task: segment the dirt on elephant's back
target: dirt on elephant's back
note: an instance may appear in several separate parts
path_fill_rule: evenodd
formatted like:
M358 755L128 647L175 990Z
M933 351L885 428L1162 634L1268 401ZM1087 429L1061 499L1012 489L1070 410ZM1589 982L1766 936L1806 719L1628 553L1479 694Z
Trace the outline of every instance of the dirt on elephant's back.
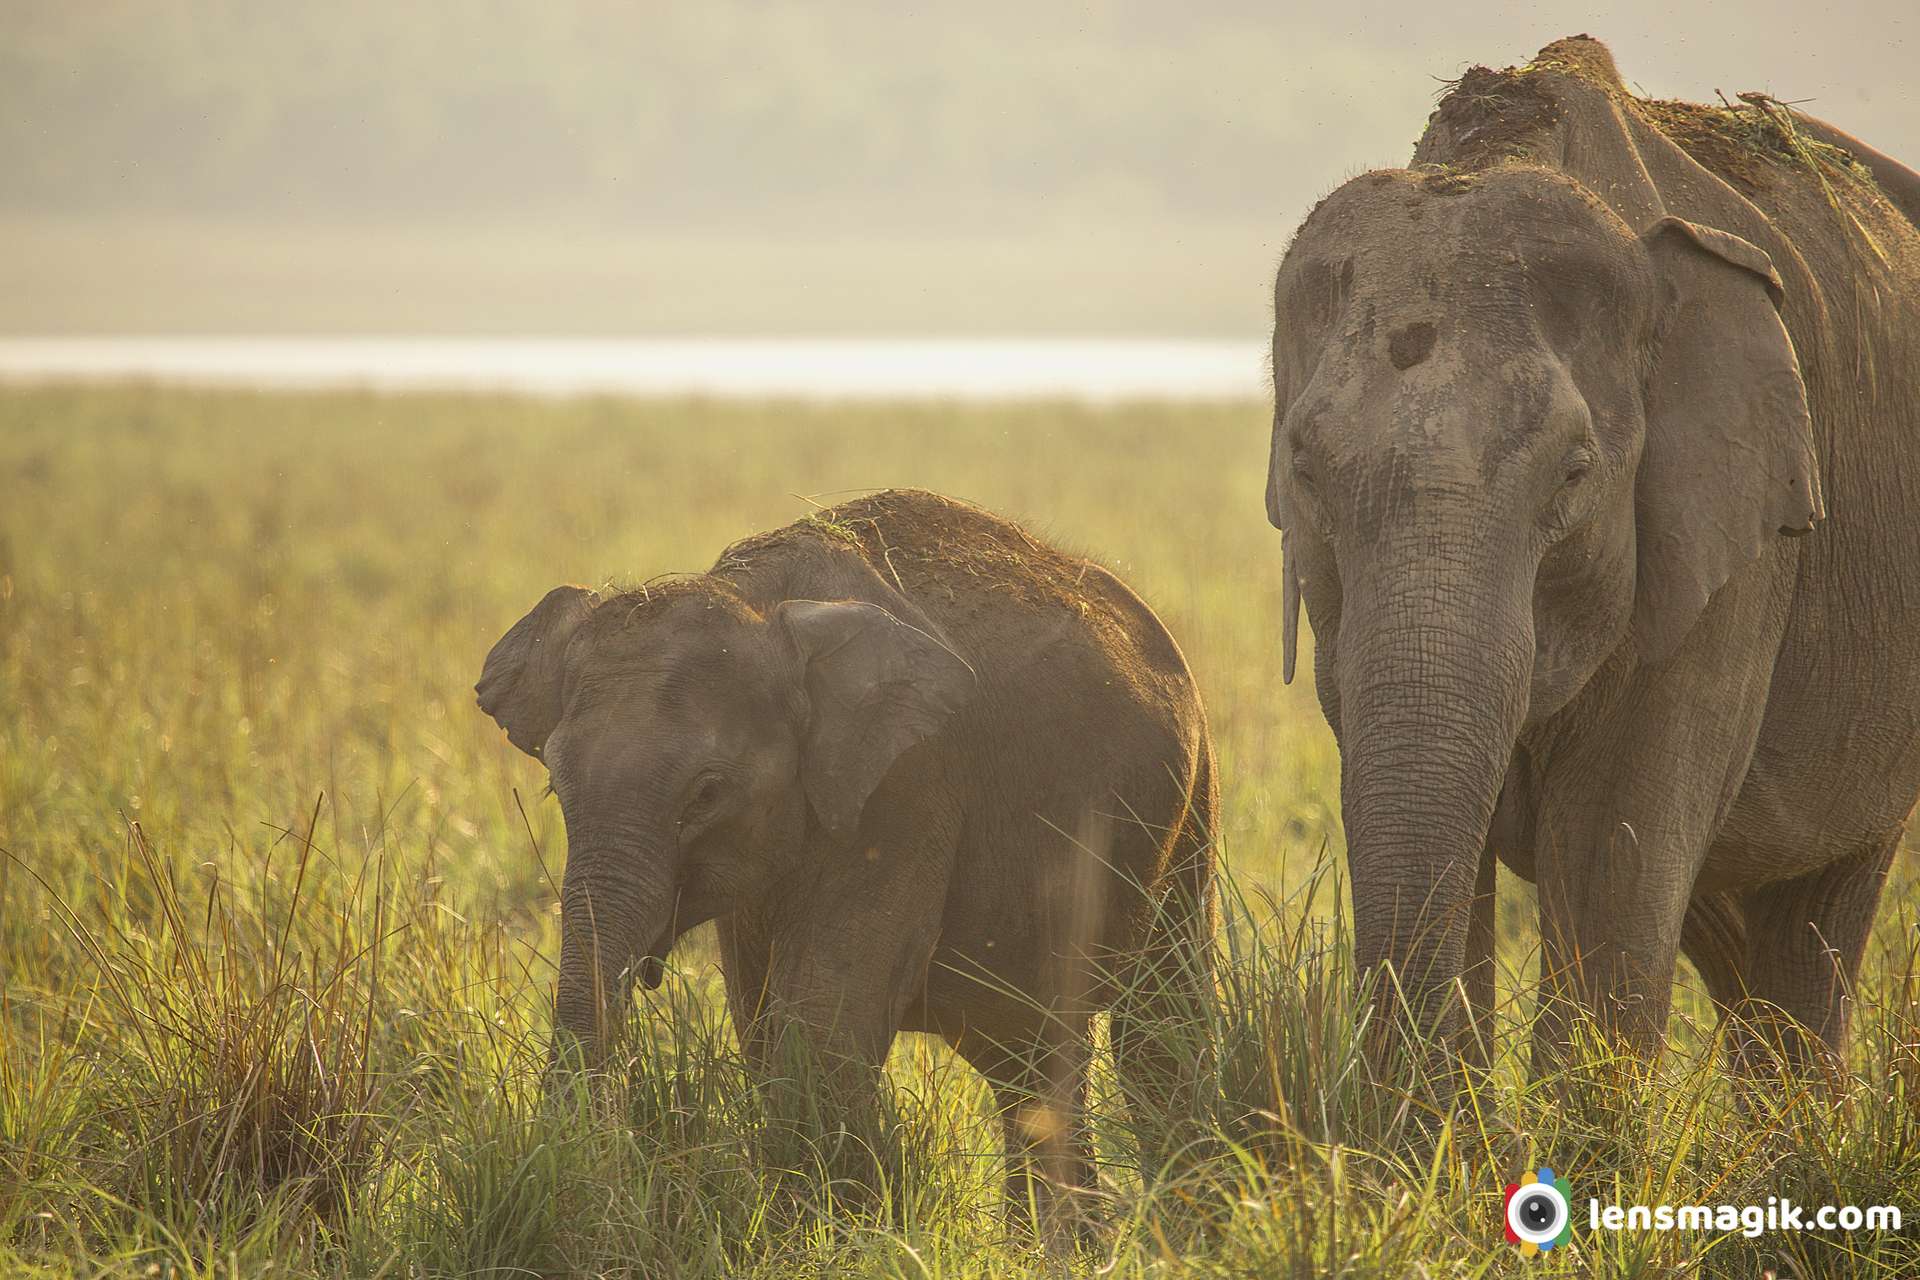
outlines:
M1184 660L1154 613L1095 561L1066 553L1036 538L1016 524L967 503L922 490L893 489L816 511L788 526L740 540L723 553L715 569L739 571L778 558L802 541L860 555L876 574L922 608L959 641L964 633L989 648L1030 643L1038 631L1011 625L1010 612L1064 619L1100 637L1099 645L1111 657L1158 678L1186 679Z
M1872 174L1846 151L1807 136L1796 127L1789 108L1764 94L1742 94L1738 102L1717 106L1678 100L1630 98L1632 109L1700 165L1749 197L1783 178L1803 181L1810 178L1844 186L1856 185L1878 193Z
M1525 68L1494 69L1478 65L1467 70L1439 101L1416 152L1416 163L1436 162L1470 169L1488 166L1523 153L1527 146L1553 126L1560 114L1559 104L1546 92L1537 75Z
M984 590L1011 597L1030 605L1060 607L1087 617L1106 606L1098 585L1087 581L1091 562L1062 552L1038 540L1015 523L960 501L921 490L888 490L817 512L799 523L826 537L838 538L859 549L878 572L910 596Z
M1718 105L1642 97L1628 91L1604 46L1587 36L1553 42L1529 64L1497 70L1478 65L1465 72L1439 101L1416 152L1415 161L1476 170L1516 158L1524 159L1561 119L1563 105L1551 82L1557 77L1570 77L1598 87L1624 108L1669 139L1696 162L1748 197L1784 180L1826 187L1830 200L1849 189L1870 204L1879 194L1872 173L1844 149L1820 141L1798 128L1790 108L1765 94L1747 93Z

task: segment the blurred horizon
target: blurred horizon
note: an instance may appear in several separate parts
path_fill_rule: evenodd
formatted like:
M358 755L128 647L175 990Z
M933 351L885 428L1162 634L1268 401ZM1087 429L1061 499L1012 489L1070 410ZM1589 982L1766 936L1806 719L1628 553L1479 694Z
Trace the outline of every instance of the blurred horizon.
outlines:
M876 4L425 4L0 1L0 333L1149 335L1248 338L1266 327L1267 279L1294 225L1318 196L1356 171L1404 162L1444 81L1471 65L1520 63L1553 38L1586 30L1609 43L1628 83L1649 94L1704 99L1758 87L1797 103L1908 163L1920 162L1920 97L1906 87L1915 18L1907 5L1873 3L1814 11L1778 0L1671 12L1646 0L1593 9L1558 2L1461 13L1395 2L1369 13L1289 11L1233 0L1173 10L1140 0L1058 6L987 3L915 13Z

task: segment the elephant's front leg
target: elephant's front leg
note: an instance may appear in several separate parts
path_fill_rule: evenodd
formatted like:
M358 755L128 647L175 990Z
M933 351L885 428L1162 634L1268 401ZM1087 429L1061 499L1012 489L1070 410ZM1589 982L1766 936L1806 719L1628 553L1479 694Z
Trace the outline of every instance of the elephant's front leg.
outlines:
M795 1174L813 1190L812 1203L871 1208L884 1187L891 1185L898 1173L897 1142L887 1121L881 1097L882 1068L896 1030L869 1007L871 994L858 974L811 965L809 981L831 981L849 997L843 1005L773 993L749 1040L751 1060L762 1083L769 1124L763 1153L769 1173L779 1180Z
M1550 824L1544 838L1558 842L1552 859L1543 859L1539 891L1541 942L1541 999L1534 1044L1535 1073L1548 1074L1570 1062L1568 1050L1577 1023L1589 1019L1604 1034L1621 1038L1642 1053L1658 1050L1670 1011L1670 990L1693 876L1699 864L1697 836L1685 825L1627 818L1603 818L1588 812L1583 819Z
M921 993L940 925L951 858L950 826L935 822L922 826L914 839L890 838L884 830L865 833L858 850L844 858L817 859L799 884L788 884L764 910L736 916L723 937L730 998L744 1047L764 1084L771 1119L769 1159L775 1171L820 1170L832 1180L835 1199L867 1200L897 1170L897 1143L885 1119L880 1094L882 1069L906 1007Z
M1670 1010L1673 974L1690 899L1708 848L1743 784L1764 715L1771 660L1743 661L1713 643L1716 629L1740 623L1757 645L1766 645L1770 600L1717 600L1702 622L1703 631L1660 670L1641 670L1598 722L1562 736L1540 770L1534 854L1542 933L1542 1010L1535 1037L1535 1070L1549 1072L1567 1061L1564 1052L1574 1022L1585 1016L1647 1053L1658 1050Z

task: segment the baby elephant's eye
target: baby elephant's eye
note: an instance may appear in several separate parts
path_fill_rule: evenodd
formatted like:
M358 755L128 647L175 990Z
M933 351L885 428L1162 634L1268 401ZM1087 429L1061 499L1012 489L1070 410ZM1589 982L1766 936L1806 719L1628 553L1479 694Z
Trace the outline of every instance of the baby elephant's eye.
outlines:
M708 773L698 779L688 793L680 821L682 825L710 816L718 806L724 794L724 781L719 775Z

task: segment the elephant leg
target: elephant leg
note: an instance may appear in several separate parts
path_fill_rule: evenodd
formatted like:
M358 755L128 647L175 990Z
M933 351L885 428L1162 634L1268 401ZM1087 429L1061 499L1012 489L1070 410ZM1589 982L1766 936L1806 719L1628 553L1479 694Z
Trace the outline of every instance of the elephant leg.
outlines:
M720 918L716 924L721 965L728 1007L742 1051L750 1060L764 1056L765 1010L767 1005L771 946L771 937L767 921L756 913L741 911Z
M1464 1055L1467 1062L1484 1070L1490 1064L1497 971L1497 860L1493 846L1490 842L1482 852L1468 923L1463 983L1469 1016L1464 1030Z
M1188 1149L1203 1136L1206 1117L1204 1086L1211 1073L1217 991L1215 986L1214 833L1218 803L1210 756L1203 760L1192 804L1174 840L1168 888L1150 907L1145 942L1119 971L1110 1029L1116 1072L1137 1138L1143 1174L1150 1177L1166 1159Z
M986 1078L992 1090L1005 1141L1006 1165L1004 1212L1015 1229L1038 1226L1047 1241L1058 1242L1085 1234L1090 1221L1084 1195L1095 1187L1095 1173L1084 1115L1090 1050L1090 1016L1081 1014L1049 1020L1003 1039L970 1028L953 1041L958 1052Z
M1699 974L1718 1013L1722 1018L1739 1007L1746 993L1747 920L1740 897L1727 893L1696 895L1688 905L1681 932L1681 949Z
M956 824L948 815L920 811L887 814L862 829L871 855L826 862L760 914L740 914L723 933L730 1002L752 1061L766 1085L772 1130L780 1148L772 1153L776 1169L819 1167L854 1200L870 1200L877 1181L889 1180L898 1168L897 1140L881 1109L882 1068L906 1010L923 995L928 965L937 941L953 859Z
M1684 887L1667 886L1667 893L1638 891L1609 876L1600 891L1582 895L1541 893L1542 952L1540 1009L1533 1044L1534 1072L1547 1075L1568 1061L1577 1026L1587 1021L1604 1036L1621 1039L1642 1054L1653 1055L1661 1045L1671 1005L1671 985L1686 902ZM1639 917L1632 925L1608 917L1608 901ZM1620 859L1644 866L1640 859Z
M881 1106L882 1068L895 1034L891 1026L864 1013L784 1000L776 993L749 1035L752 1062L762 1082L768 1114L764 1158L768 1169L777 1179L793 1173L818 1173L828 1181L834 1201L870 1208L881 1186L891 1182L899 1169L895 1139Z
M1604 802L1557 812L1550 800L1544 812L1537 859L1541 942L1541 995L1534 1039L1534 1070L1547 1074L1566 1062L1577 1025L1588 1022L1604 1037L1622 1039L1640 1053L1653 1055L1662 1043L1671 1003L1671 988L1692 888L1716 815L1715 807L1684 791L1671 797L1604 794Z
M1117 1076L1138 1145L1142 1173L1150 1180L1168 1159L1180 1155L1205 1133L1204 1084L1211 1071L1213 1029L1211 1012L1214 999L1211 939L1195 943L1188 930L1167 931L1177 936L1154 939L1150 952L1122 976L1122 989L1112 1010L1110 1035Z
M1534 846L1542 932L1542 1013L1534 1043L1536 1069L1550 1071L1561 1061L1575 1022L1591 1018L1603 1034L1621 1037L1642 1053L1653 1054L1664 1041L1674 971L1697 876L1746 775L1765 713L1767 665L1721 662L1707 647L1683 651L1664 668L1644 673L1618 695L1605 720L1554 752L1542 777Z
M1885 882L1902 833L1897 830L1855 854L1799 878L1764 887L1744 895L1748 927L1745 971L1749 999L1736 1032L1736 1055L1743 1066L1758 1068L1778 1050L1789 1068L1805 1069L1822 1056L1843 1054L1852 1010L1852 992Z
M876 1001L831 1009L809 993L796 970L816 969L832 961L790 941L783 946L785 966L776 975L774 953L779 922L762 913L741 911L718 921L719 947L729 1010L742 1051L765 1086L773 1133L787 1149L768 1152L770 1168L796 1169L844 1129L860 1135L873 1128L878 1074L893 1039L893 1029L871 1014Z

